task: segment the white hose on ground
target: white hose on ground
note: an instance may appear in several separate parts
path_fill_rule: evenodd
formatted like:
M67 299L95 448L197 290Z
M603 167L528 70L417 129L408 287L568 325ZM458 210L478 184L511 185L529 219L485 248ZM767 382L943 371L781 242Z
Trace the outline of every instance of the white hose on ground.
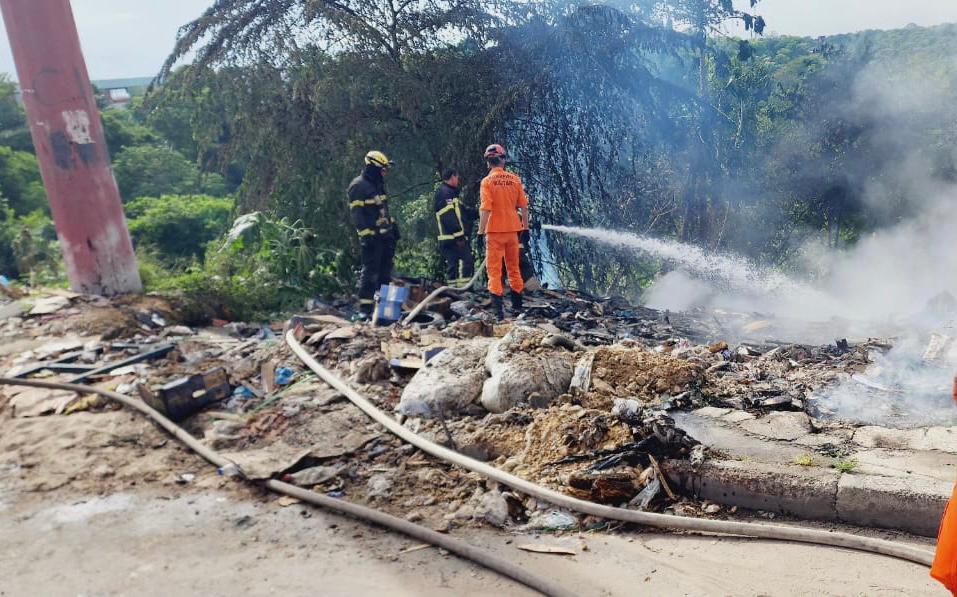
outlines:
M776 525L702 519L636 511L602 505L575 498L535 484L432 442L414 433L382 411L315 360L296 339L295 330L289 330L285 337L293 352L324 381L344 395L371 418L404 441L431 455L481 475L523 493L566 509L602 518L660 528L825 545L885 555L928 566L933 562L933 552L884 540L843 533Z
M430 294L413 309L402 321L402 325L408 325L434 300L446 291L466 291L472 288L478 279L485 265L484 259L468 283L462 287L443 286L434 291Z
M378 510L334 498L276 480L268 480L264 485L275 492L287 495L317 506L342 513L373 523L441 548L485 567L543 594L560 597L573 597L574 593L549 580L540 577L511 562L459 540ZM234 466L241 475L241 468L234 463L203 444L165 416L141 401L111 391L75 384L4 378L0 378L0 385L24 386L76 392L80 394L97 394L123 404L147 416L207 461L218 467Z

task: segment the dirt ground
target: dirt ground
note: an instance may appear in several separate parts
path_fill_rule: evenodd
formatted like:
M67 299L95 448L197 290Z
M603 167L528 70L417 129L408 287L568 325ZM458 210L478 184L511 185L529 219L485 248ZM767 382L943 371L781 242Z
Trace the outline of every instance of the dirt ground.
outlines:
M0 507L0 596L39 595L373 595L531 595L530 591L475 565L430 548L419 549L416 542L351 520L301 505L282 508L272 497L241 496L234 491L142 487L132 491L93 496L61 492L9 495ZM628 532L529 536L474 529L455 532L462 538L555 579L581 595L944 595L921 567L896 560L835 549L737 539ZM516 548L527 543L558 545L576 550L575 557L528 553Z
M216 475L209 466L131 412L114 412L28 419L3 419L0 436L0 595L315 595L363 595L387 593L397 595L522 595L531 593L509 580L433 548L402 552L418 545L415 541L301 504L283 507L275 496ZM580 595L631 595L637 592L658 595L943 595L921 567L891 559L835 549L725 538L646 533L628 528L600 532L527 535L470 527L451 529L452 534L558 580ZM575 549L576 556L535 554L516 549L529 542Z

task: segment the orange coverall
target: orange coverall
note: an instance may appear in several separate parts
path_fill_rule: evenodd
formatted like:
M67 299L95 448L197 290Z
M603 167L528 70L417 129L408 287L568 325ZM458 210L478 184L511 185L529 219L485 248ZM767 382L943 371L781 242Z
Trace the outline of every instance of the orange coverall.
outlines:
M525 229L517 210L518 208L527 209L528 203L520 178L516 175L506 171L501 167L496 167L482 180L480 212L489 212L489 218L486 230L487 238L487 254L486 265L488 276L488 290L496 296L502 296L504 292L502 281L502 261L504 257L509 284L513 292L520 293L524 290L524 282L521 274L518 233Z
M939 533L935 559L931 571L931 576L945 585L953 595L957 596L957 486L955 486L954 493L945 511ZM957 403L957 379L955 379L953 396Z

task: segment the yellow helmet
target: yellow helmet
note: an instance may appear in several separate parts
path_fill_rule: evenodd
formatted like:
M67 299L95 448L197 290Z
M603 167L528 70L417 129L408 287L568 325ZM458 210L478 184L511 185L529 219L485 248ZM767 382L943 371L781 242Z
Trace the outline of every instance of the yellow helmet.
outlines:
M365 165L373 165L382 168L389 168L393 166L393 162L389 160L385 154L380 151L374 150L368 152L365 156Z

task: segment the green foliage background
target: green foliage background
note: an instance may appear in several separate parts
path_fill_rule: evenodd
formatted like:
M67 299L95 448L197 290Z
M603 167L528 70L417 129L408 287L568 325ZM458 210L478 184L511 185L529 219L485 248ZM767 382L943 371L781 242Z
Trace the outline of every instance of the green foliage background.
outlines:
M219 0L185 29L152 91L123 110L106 109L101 116L147 286L187 297L197 316L257 317L301 303L302 298L350 293L356 279L358 248L349 220L344 188L360 172L365 151L379 148L397 162L387 182L402 235L395 271L405 276L442 278L430 201L440 171L450 165L460 169L464 202L475 205L483 171L482 150L492 142L504 143L533 200L533 221L606 227L692 242L712 250L739 252L761 262L788 269L807 240L817 239L838 250L906 216L915 203L914 191L896 173L903 162L920 164L914 175L941 182L957 181L957 62L957 26L878 31L824 38L761 37L760 2L741 12L726 0L630 0L587 5L560 1L506 2L466 0L407 3L390 12L388 0L338 2ZM25 121L9 80L0 77L0 273L29 280L55 281L59 258ZM668 264L536 232L532 248L538 267L558 282L594 292L634 295ZM925 81L942 100L933 114L903 110L888 117L870 108L858 87L865 72L896 93ZM715 33L734 20L749 28L749 39L731 39ZM881 188L881 209L874 209L868 194ZM886 130L905 131L889 144Z

